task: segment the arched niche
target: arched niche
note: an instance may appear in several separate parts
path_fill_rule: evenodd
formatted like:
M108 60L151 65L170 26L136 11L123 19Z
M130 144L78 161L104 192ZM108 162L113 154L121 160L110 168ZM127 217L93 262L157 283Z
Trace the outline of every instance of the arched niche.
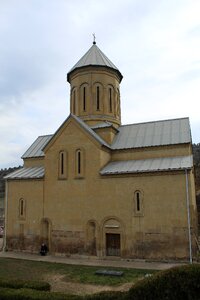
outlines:
M50 252L51 248L51 229L52 225L50 219L46 218L44 218L41 220L40 237L41 243L45 243L47 246Z
M86 235L87 239L86 246L86 251L91 255L97 255L97 225L95 221L93 220L89 220L86 226Z

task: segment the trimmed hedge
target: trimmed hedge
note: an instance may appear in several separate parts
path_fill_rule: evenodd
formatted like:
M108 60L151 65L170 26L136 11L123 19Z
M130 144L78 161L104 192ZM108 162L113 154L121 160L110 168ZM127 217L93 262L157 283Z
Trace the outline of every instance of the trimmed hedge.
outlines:
M15 289L1 288L0 286L0 299L3 300L81 300L82 298L83 297L73 295L69 295L58 293L44 291L40 291L28 289Z
M89 295L83 297L82 299L85 300L121 300L125 299L126 294L125 292L113 291L109 291L105 292L101 292L97 294Z
M151 277L145 278L137 283L127 292L102 292L98 294L84 296L70 295L45 291L41 291L34 289L23 289L19 287L19 282L17 279L18 285L14 284L16 288L6 288L0 287L0 299L3 300L93 300L163 300L200 300L200 265L195 264L193 265L188 265L174 268L157 273ZM4 281L0 280L1 284Z
M125 299L130 300L177 300L200 300L200 265L195 264L193 265L188 265L179 267L175 267L165 271L162 271L137 283L130 289L125 298Z
M16 279L17 280L10 279L12 280L4 279L0 278L0 287L16 289L19 289L24 288L37 290L42 291L50 291L51 287L49 283L48 282L40 281L28 281Z

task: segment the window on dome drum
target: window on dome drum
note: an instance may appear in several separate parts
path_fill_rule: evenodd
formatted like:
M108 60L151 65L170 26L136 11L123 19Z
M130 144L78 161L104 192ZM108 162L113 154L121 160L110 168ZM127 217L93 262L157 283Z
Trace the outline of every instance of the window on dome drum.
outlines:
M134 201L135 211L135 215L141 215L139 216L143 215L143 207L142 198L142 194L138 189L136 192L135 190L134 197Z
M83 111L86 111L86 87L83 87Z
M119 89L117 93L117 97L116 110L116 114L118 118L120 114L120 96Z
M73 113L76 114L76 92L74 89L73 94Z
M113 89L109 88L109 111L112 112L112 90Z
M98 85L96 88L96 109L99 110L100 110L100 90Z
M25 217L25 201L22 197L19 201L19 218L24 219Z
M59 163L58 167L59 179L66 179L67 177L67 155L66 151L60 151L59 154Z
M77 149L75 154L76 158L75 174L76 177L81 178L83 177L84 173L84 154L83 150L79 149Z

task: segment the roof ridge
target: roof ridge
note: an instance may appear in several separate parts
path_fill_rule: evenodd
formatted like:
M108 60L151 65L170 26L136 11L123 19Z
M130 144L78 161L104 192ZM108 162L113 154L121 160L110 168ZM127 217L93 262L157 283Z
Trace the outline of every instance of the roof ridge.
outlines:
M47 134L43 135L39 135L38 138L41 137L52 136L54 134Z
M136 125L146 124L155 123L162 122L171 121L180 120L189 119L189 117L182 117L180 118L167 119L152 121L140 122L136 123L126 124L121 125L119 128L122 127Z

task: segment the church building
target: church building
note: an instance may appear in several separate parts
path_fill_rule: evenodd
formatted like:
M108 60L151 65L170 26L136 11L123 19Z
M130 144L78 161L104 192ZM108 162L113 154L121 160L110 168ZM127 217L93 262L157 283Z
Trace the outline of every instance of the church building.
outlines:
M5 225L4 250L23 251L38 253L42 242L47 243L50 254L68 256L93 256L99 258L113 257L147 259L190 259L196 255L197 219L192 148L189 118L181 118L149 122L135 123L133 113L133 124L121 125L120 83L123 76L119 70L98 47L94 41L92 46L67 74L67 80L70 85L70 114L54 134L39 136L22 156L24 163L22 168L6 176Z

